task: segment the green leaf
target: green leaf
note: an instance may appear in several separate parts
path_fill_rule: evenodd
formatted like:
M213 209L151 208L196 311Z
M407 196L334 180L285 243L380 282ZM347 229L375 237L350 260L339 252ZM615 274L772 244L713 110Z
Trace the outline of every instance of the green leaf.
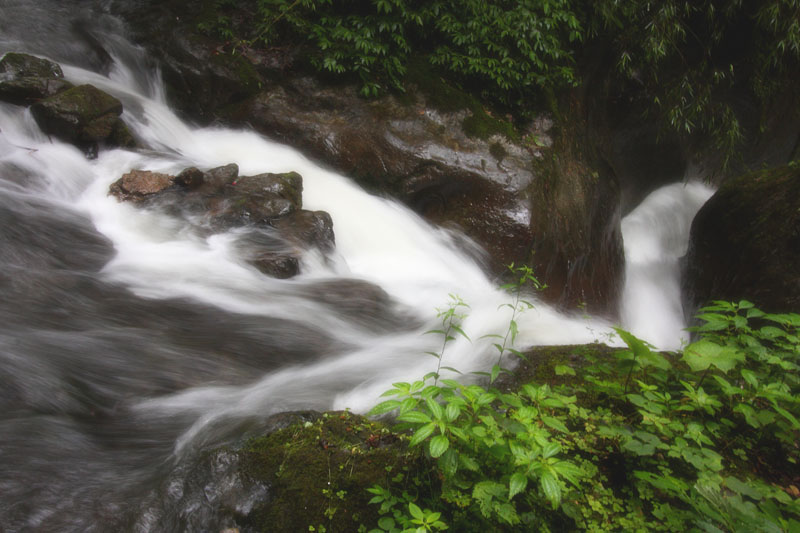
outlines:
M435 431L436 427L435 423L432 422L419 428L414 434L409 442L409 446L415 446L421 443Z
M380 403L371 409L368 414L369 416L380 415L388 412L393 410L397 408L401 405L401 402L397 400L389 400Z
M398 416L396 420L407 422L424 424L430 422L431 418L426 414L419 411L409 411Z
M408 508L410 513L413 517L417 519L422 520L424 519L424 514L422 510L415 504L413 502L409 502Z
M548 416L542 416L541 418L544 423L548 426L561 432L568 433L569 431L565 424L559 419L554 417Z
M557 365L554 369L555 374L559 376L570 375L574 376L576 375L575 371L572 367L564 365Z
M441 456L449 447L450 443L446 436L442 435L438 435L431 439L429 446L429 452L432 457L437 458Z
M559 482L554 474L548 471L544 471L540 478L540 485L546 497L550 502L554 510L559 506L561 499L561 491Z
M700 340L686 347L683 354L683 359L690 367L694 371L700 371L708 369L712 365L725 372L735 368L737 364L744 361L744 355L736 349L726 346L722 346L707 340Z
M426 398L425 400L426 404L434 419L439 420L444 419L444 410L440 404L435 400L431 398Z
M551 442L546 444L543 448L542 453L542 457L546 459L551 457L557 454L561 451L561 447L559 443L555 442Z
M508 499L510 500L516 495L524 491L527 486L528 480L527 476L523 473L519 472L515 472L511 477L509 483L509 494Z
M395 528L395 520L390 517L383 517L378 520L378 526L385 531L389 531Z

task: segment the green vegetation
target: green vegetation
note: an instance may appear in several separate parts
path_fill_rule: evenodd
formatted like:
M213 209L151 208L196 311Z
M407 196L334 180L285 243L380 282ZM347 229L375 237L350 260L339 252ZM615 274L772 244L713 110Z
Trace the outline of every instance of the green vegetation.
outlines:
M800 337L800 314L764 314L748 302L716 302L699 314L698 339L676 354L660 354L626 331L617 332L628 348L613 355L589 357L578 366L555 364L552 371L510 393L497 388L499 365L490 372L487 386L440 379L441 363L451 334L467 335L458 325L464 303L457 299L441 314L443 343L438 370L413 383L397 383L384 395L393 397L375 407L372 414L396 412L397 431L408 431L410 447L420 447L436 465L442 486L425 485L427 493L410 476L368 489L383 516L374 531L439 531L449 527L455 531L800 531L800 504L797 484L800 432ZM501 358L516 334L514 318L506 335L496 345ZM514 315L522 309L517 282Z
M787 84L796 83L800 64L800 0L769 0L755 3L738 0L666 0L662 2L605 0L586 3L563 0L344 0L251 0L247 2L210 0L215 18L204 15L200 28L241 46L283 50L300 47L305 60L320 72L357 78L366 97L390 90L402 91L412 79L413 62L421 60L440 76L489 105L522 120L531 110L531 103L551 98L560 90L586 82L610 87L612 98L623 96L657 119L670 131L686 137L696 133L708 135L713 145L729 154L745 140L746 130L758 130L759 117L745 116L733 104L744 99L761 107L762 125L768 106L782 91L792 97Z

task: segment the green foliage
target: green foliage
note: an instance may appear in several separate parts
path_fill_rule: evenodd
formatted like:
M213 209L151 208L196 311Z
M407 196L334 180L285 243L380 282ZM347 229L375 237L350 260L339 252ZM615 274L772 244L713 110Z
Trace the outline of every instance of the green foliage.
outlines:
M764 106L793 79L795 83L800 55L800 3L796 0L768 0L760 2L744 2L740 0L665 0L660 2L600 0L591 3L586 30L607 46L610 42L616 56L618 72L636 85L639 94L650 100L649 110L669 129L678 134L704 133L710 137L714 145L730 155L745 139L745 123L731 105L734 99L748 93L754 102Z
M378 405L371 414L396 413L397 430L410 432L410 446L423 446L440 471L441 487L419 500L433 509L436 521L459 531L574 530L607 531L797 531L800 526L800 504L796 494L800 433L800 314L766 314L744 300L738 303L718 302L700 311L697 339L678 354L661 354L625 330L616 331L628 347L609 358L590 358L577 368L557 364L551 383L529 383L510 393L489 386L466 384L446 379L430 382L431 376L414 383L397 383L384 395L394 398ZM397 488L371 487L383 512L405 515L406 501L393 496ZM510 326L502 344L495 346L502 356L506 339L515 339L515 328ZM523 278L532 274L527 270L520 270ZM519 289L522 279L509 288ZM516 310L521 299L510 305Z

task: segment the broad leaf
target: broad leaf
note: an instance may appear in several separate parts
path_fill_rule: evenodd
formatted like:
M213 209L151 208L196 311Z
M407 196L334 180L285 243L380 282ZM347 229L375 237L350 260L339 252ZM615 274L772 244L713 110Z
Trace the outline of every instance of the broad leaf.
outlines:
M516 495L524 491L527 486L528 480L527 476L520 472L515 472L511 477L509 483L509 494L508 499L510 500Z
M441 456L449 447L450 443L446 436L442 435L438 435L431 439L429 446L429 452L432 457L437 458Z
M707 369L712 365L725 372L735 368L737 364L744 361L744 355L736 349L726 346L722 346L707 340L700 340L686 347L683 354L683 359L690 367L694 371L702 371Z

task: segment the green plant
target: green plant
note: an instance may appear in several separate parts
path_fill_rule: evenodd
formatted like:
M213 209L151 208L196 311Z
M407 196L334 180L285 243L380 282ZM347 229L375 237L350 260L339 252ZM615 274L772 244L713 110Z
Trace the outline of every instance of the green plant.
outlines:
M507 352L524 359L524 355L514 347L519 330L516 320L519 314L534 307L531 302L523 298L523 288L530 287L537 291L545 290L546 286L535 277L532 269L526 265L517 266L512 262L507 268L513 280L500 287L512 296L512 302L501 304L500 308L509 308L512 312L508 327L504 335L490 334L485 337L501 339L501 343L496 342L492 345L498 350L497 363L493 366L489 375L490 383L494 383L501 371L508 371L500 366L503 357Z
M701 310L695 332L698 338L677 354L660 353L625 330L616 331L627 347L610 357L588 357L577 367L556 364L550 383L527 383L514 393L445 379L431 385L429 376L415 383L398 383L385 395L394 397L375 406L373 415L396 411L397 431L410 431L410 446L424 446L440 472L441 486L428 495L419 495L437 519L460 531L535 529L543 530L634 531L800 531L800 505L797 488L800 433L800 314L766 314L744 300L738 303L718 302ZM372 487L370 491L387 512L401 502L390 487Z

